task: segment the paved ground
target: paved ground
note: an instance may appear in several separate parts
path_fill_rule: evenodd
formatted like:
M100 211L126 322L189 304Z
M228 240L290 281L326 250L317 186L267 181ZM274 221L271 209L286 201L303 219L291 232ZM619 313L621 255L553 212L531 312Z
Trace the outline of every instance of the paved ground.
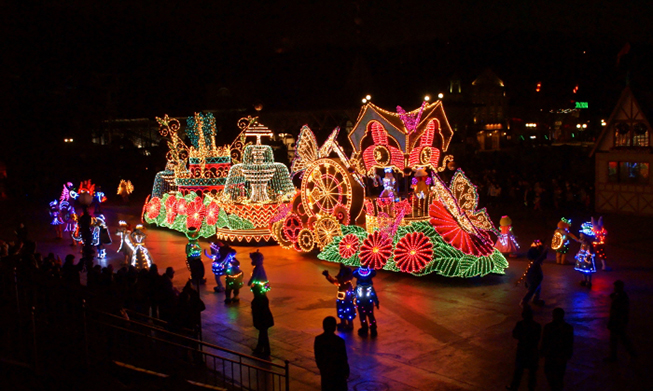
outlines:
M519 300L525 292L524 287L515 287L514 283L528 265L524 258L509 259L511 265L505 276L494 275L466 280L429 276L419 278L391 272L380 272L374 283L382 303L377 315L380 335L375 339L357 337L356 332L339 334L346 339L351 369L350 390L501 390L511 379L516 342L511 338L512 327L520 318ZM574 326L576 338L574 356L567 367L566 388L572 390L617 390L650 388L645 372L652 361L653 340L649 331L653 322L653 271L650 253L653 248L652 219L636 217L605 216L605 225L610 234L607 252L614 271L596 273L592 290L579 286L580 276L572 267L555 265L552 253L544 267L543 297L547 306L536 310L536 320L543 324L550 321L551 310L559 305L567 311L566 319ZM337 264L319 261L314 255L302 255L273 245L260 247L272 288L269 294L276 325L270 330L273 360L291 360L292 390L319 390L319 373L314 362L312 345L314 336L321 332L321 321L326 316L335 314L335 288L320 274L324 268L336 273ZM256 343L257 331L253 328L249 306L252 294L244 288L239 306L224 306L222 294L212 293L214 282L210 275L207 290L201 293L208 309L203 314L204 337L207 341L249 354ZM609 294L615 279L623 279L631 299L631 332L641 356L633 361L622 350L619 363L605 365L601 360L607 353L608 334L605 327L609 308ZM184 260L185 237L180 234L156 228L149 228L146 242L160 271L171 265L176 269L175 285L181 288L189 277ZM523 248L536 237L549 242L560 212L539 213L506 207L489 211L496 221L501 214L509 213L514 220L514 229ZM2 210L9 215L24 215L34 237L45 238L52 236L47 228L46 208L10 213L5 203ZM113 206L106 212L114 233L119 218L136 222L140 207ZM39 241L39 251L44 252L54 251L63 257L72 249L66 245L46 239ZM248 254L256 247L236 246L246 276L251 270ZM0 238L10 238L12 224L19 218L11 217L0 232ZM117 241L109 248L110 262L118 264ZM538 390L548 389L543 374L540 370ZM574 217L575 229L582 219Z

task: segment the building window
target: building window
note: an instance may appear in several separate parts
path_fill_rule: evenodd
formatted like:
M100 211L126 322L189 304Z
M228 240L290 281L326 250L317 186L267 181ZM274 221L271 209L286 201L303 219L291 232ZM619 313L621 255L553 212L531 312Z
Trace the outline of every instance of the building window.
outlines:
M645 184L649 184L649 163L645 162L608 162L608 182L613 183Z
M614 136L615 143L615 147L650 147L649 132L648 127L643 123L634 123L632 126L626 123L618 123L615 127L615 132Z
M649 131L646 125L642 123L638 123L633 126L633 146L638 147L649 147Z
M627 123L620 123L615 126L615 147L631 147L630 127Z

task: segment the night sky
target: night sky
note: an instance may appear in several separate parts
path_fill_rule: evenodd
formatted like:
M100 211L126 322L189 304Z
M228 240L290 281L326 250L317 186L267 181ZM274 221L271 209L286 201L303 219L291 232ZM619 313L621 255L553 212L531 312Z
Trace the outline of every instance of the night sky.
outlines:
M3 143L4 153L10 155L29 145L59 142L64 136L80 134L106 118L151 118L162 115L185 116L197 111L239 105L251 109L254 103L262 101L264 110L358 108L361 97L370 92L375 103L386 108L418 106L423 96L446 90L448 78L457 74L467 86L483 69L490 68L505 82L513 106L532 98L536 83L541 81L546 106L562 106L571 99L592 101L592 107L609 113L626 81L646 92L652 85L653 14L647 2L601 1L387 1L209 1L135 0L97 1L63 0L42 2L13 2L2 7L4 46L2 81L6 98L4 128L9 130L9 143ZM629 42L631 51L617 67L617 54ZM221 86L230 89L231 99L215 99ZM571 90L578 83L579 95L571 96ZM362 71L363 79L351 77Z

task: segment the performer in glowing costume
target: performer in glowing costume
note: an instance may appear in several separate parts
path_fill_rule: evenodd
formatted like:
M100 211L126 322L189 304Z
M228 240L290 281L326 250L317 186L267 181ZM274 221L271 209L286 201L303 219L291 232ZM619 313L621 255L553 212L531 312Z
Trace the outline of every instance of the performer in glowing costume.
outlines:
M580 232L580 238L579 242L581 243L580 249L575 257L576 261L575 269L583 274L583 280L581 281L581 285L591 288L592 284L591 280L592 278L592 274L596 272L595 259L594 261L595 256L591 251L594 238L592 235L591 223L584 223Z
M124 264L129 265L132 258L133 252L133 245L130 244L131 240L131 234L132 232L131 228L127 222L121 220L119 223L119 227L117 230L117 235L120 236L121 240L118 252L123 254L124 258Z
M74 238L74 236L78 229L77 218L74 207L67 201L60 201L60 209L62 218L65 224L64 227L64 232L68 232L71 238L71 246L76 246L77 242Z
M429 186L431 185L432 181L424 167L419 167L415 169L415 174L411 182L411 187L418 199L425 199L427 194L429 193Z
M226 246L221 242L212 242L210 245L210 254L204 249L204 255L212 260L212 272L214 273L215 279L217 285L214 288L214 292L224 292L225 290L220 277L226 274L226 270L228 266L225 257Z
M109 230L104 216L100 214L94 219L93 224L93 236L94 240L93 244L97 249L98 258L102 259L106 258L106 250L104 246L106 244L111 244L112 242Z
M377 329L376 320L374 314L374 306L379 307L379 301L374 288L372 279L376 276L376 270L364 267L360 267L353 272L353 275L356 279L356 286L355 290L357 307L360 318L361 327L358 331L359 336L368 336L368 326L372 337L377 337Z
M382 180L383 190L379 197L382 198L389 198L394 200L396 197L395 187L396 185L396 180L393 174L393 169L387 166L384 170L385 174L384 178Z
M340 319L339 329L352 330L353 328L353 320L356 316L356 310L354 304L354 295L352 283L353 275L352 270L341 262L339 272L335 277L331 276L326 269L322 273L328 281L338 287L336 305L338 316Z
M578 242L578 238L569 232L569 228L571 227L571 220L563 217L558 223L552 240L551 249L556 250L556 264L567 264L566 255L569 249L569 238L570 238Z
M591 222L593 235L594 239L592 243L593 251L597 259L601 260L602 268L603 271L609 271L612 269L607 266L607 258L605 252L605 242L607 234L607 230L604 228L603 223L602 217L598 217L600 218L596 222L592 216Z
M144 242L146 235L143 231L143 226L139 224L135 228L135 229L130 235L130 239L127 243L130 247L132 251L131 263L136 269L149 268L152 263L152 259L148 250L145 246Z
M509 216L503 215L500 221L500 230L501 232L496 243L494 247L502 253L507 254L511 257L515 257L516 256L515 252L520 248L512 231L512 222Z
M243 284L243 273L240 268L240 262L235 257L236 251L227 245L226 245L222 251L224 254L224 259L223 264L226 264L225 275L225 283L226 287L225 292L225 304L236 303L239 301L239 291ZM233 297L231 297L232 291L233 293Z
M56 235L56 239L58 240L62 239L63 235L63 227L64 223L58 200L54 200L49 204L50 208L50 216L52 220L51 223L54 227Z

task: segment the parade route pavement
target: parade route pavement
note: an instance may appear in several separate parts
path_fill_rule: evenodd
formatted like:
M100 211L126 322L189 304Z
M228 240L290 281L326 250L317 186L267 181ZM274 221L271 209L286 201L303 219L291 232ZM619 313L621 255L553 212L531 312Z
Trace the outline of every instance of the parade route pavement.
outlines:
M516 342L510 334L521 313L519 302L527 290L514 284L527 268L528 261L523 256L509 259L510 266L505 275L490 275L482 278L454 279L434 275L419 277L384 271L379 272L374 282L380 301L380 309L376 311L379 334L376 339L359 337L355 330L361 325L356 318L354 332L339 332L346 341L351 369L349 388L357 391L390 390L500 390L510 383L514 366ZM546 303L543 308L535 307L535 320L544 325L550 321L552 308L565 308L567 321L573 325L575 333L574 355L567 365L566 390L642 390L650 387L645 371L653 360L651 330L653 311L652 227L650 218L609 215L604 218L609 233L607 252L613 272L596 272L591 290L579 285L582 276L570 266L556 265L552 251L545 263L542 296ZM276 325L270 329L273 362L290 361L291 390L319 390L320 379L313 355L313 340L320 332L323 318L335 314L336 287L328 283L321 272L326 269L334 276L339 265L318 260L315 254L301 254L273 245L235 245L246 282L252 269L248 255L258 247L265 257L264 265L272 288L268 295ZM250 355L256 343L257 330L253 328L250 308L251 292L245 286L238 304L224 305L224 293L213 293L215 283L208 258L203 257L208 279L200 294L208 309L202 313L203 340ZM621 347L619 363L606 364L602 360L608 353L608 331L606 327L613 281L624 280L631 303L630 333L640 357L631 360ZM169 265L175 269L174 284L180 291L190 276L185 264L185 236L171 230L148 227L146 244L161 274ZM540 213L504 207L511 214L514 229L524 252L535 237L548 244L561 213L547 212ZM6 219L12 223L24 220L41 253L53 252L61 256L79 251L66 241L55 241L47 219L47 208L43 208ZM117 271L122 259L116 252L120 241L115 232L119 219L137 223L140 206L109 205L105 211L115 241L108 248L108 259L100 264L112 263ZM537 390L548 389L541 361ZM5 225L0 238L11 239L13 225ZM489 211L496 221L506 210ZM569 259L578 251L578 244L572 243ZM574 219L573 229L578 230L580 219ZM200 245L208 249L208 241L203 239Z

